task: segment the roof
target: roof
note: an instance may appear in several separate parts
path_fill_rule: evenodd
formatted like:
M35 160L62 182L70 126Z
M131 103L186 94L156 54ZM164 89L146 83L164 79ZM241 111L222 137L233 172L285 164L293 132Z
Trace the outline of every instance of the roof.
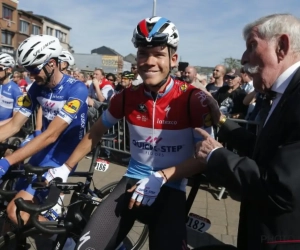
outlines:
M41 18L50 22L61 26L66 29L71 30L72 28L55 20L45 16L41 15L35 15L40 18Z
M136 62L136 56L133 54L131 53L129 54L123 58L123 60L132 64L135 64Z
M92 54L94 53L102 55L108 55L119 56L124 57L116 51L108 47L104 46L97 48L92 50L91 52Z
M21 13L34 18L41 21L42 23L42 18L37 15L33 14L33 12L31 11L27 11L19 9L18 8L18 12L22 12Z

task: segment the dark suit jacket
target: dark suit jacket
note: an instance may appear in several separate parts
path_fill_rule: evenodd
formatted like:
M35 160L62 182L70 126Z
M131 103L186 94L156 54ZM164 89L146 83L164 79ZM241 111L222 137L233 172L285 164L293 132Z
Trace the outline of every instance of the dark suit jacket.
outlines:
M241 157L225 149L218 149L213 152L208 162L208 174L216 181L230 189L241 192L241 205L238 238L238 249L245 250L275 249L280 250L300 249L300 67L298 69L275 109L257 138L252 134L231 121L226 121L219 133L222 140L227 140L237 149L248 155L255 150L251 158Z

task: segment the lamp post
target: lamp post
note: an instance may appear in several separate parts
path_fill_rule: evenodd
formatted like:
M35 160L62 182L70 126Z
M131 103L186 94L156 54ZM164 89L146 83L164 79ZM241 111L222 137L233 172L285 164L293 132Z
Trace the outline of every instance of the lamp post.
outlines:
M155 16L156 14L156 0L153 0L153 9L152 16Z

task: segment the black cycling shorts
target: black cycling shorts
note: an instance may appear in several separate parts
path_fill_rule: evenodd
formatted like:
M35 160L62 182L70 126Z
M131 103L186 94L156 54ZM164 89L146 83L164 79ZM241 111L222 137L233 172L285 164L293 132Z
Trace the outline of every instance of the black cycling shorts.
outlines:
M75 249L87 249L114 250L123 240L131 229L136 219L148 225L149 229L149 250L164 250L168 249L177 250L182 250L187 249L186 242L186 217L185 213L186 197L185 192L165 186L163 186L155 202L150 206L135 207L131 210L127 209L132 193L126 192L139 180L126 177L123 177L110 195L101 204L96 210L85 228Z

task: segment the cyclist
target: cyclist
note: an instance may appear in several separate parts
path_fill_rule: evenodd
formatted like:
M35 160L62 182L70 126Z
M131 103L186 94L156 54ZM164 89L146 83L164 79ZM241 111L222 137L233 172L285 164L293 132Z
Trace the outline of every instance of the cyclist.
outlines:
M69 75L67 69L75 64L75 60L72 54L68 51L63 49L61 53L58 58L59 68L62 73L65 74ZM22 146L23 146L35 137L41 133L42 125L42 121L43 111L41 106L40 105L36 114L36 127L32 134L30 135L23 141Z
M1 53L0 56L0 125L7 123L16 113L20 109L22 102L22 96L23 96L22 92L16 83L9 79L13 68L15 64L13 57L5 53Z
M83 84L70 76L61 73L58 66L58 58L61 53L62 48L59 41L56 37L45 35L36 35L28 38L21 43L17 51L19 64L23 66L31 75L35 77L35 81L24 98L21 109L9 122L0 127L0 141L5 139L16 133L27 120L34 111L38 103L42 106L43 112L43 123L42 133L34 138L27 144L6 158L0 159L0 178L8 170L9 166L22 161L30 157L29 163L35 166L48 166L59 167L65 162L84 135L87 109L87 90ZM44 191L36 191L26 181L22 179L18 181L16 189L21 191L14 198L21 197L29 202L38 203L42 203L47 193ZM69 173L68 168L53 168L44 177L49 181L56 177L61 177L65 182ZM16 213L16 208L13 200L7 206L7 212L10 219L17 224ZM26 224L29 215L25 212L21 212L22 219ZM41 217L42 221L46 219Z
M69 67L73 66L75 64L75 60L72 54L67 50L64 50L64 48L58 58L59 60L59 68L62 73L70 75L68 73L68 71Z
M107 130L125 116L130 132L130 144L131 158L127 171L116 187L109 196L97 209L85 228L77 245L77 249L115 249L123 240L137 219L149 224L149 245L151 250L170 249L175 250L187 249L186 238L185 192L186 180L182 179L174 182L168 182L163 173L163 169L173 166L184 168L190 165L198 166L198 162L193 156L195 143L203 138L194 132L194 127L201 127L212 133L209 105L209 98L204 92L170 76L171 69L176 66L178 56L176 52L179 41L178 31L174 24L167 19L159 17L153 17L142 20L134 30L132 41L137 50L137 60L138 72L143 80L143 84L125 89L112 97L109 107L102 115L79 144L68 160L61 168L68 166L70 170L96 145ZM148 205L135 209L129 209L129 202L133 194L126 191L145 177L160 183L165 183L153 205L151 198L142 200L137 196L138 201ZM142 187L146 184L142 182L137 190L142 193L147 191Z

